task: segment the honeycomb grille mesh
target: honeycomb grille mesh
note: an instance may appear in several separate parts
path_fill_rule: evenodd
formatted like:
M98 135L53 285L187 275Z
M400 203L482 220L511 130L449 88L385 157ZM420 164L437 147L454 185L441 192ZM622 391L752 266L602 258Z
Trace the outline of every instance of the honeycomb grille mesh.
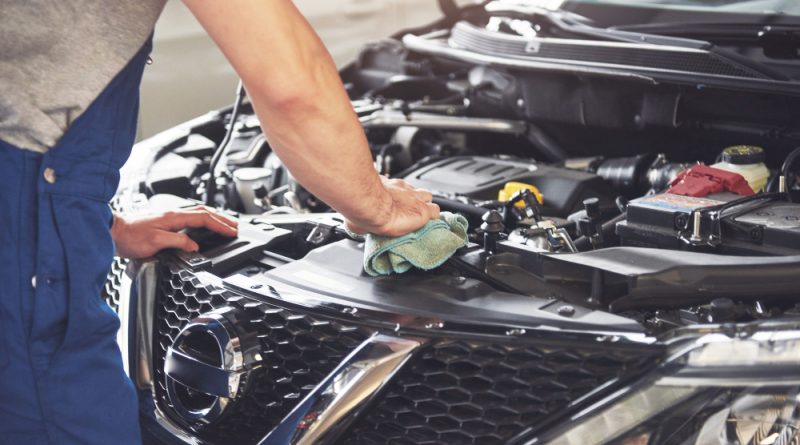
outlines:
M101 290L101 297L114 311L118 313L120 304L120 289L123 275L127 267L129 260L115 257L103 288Z
M568 404L604 383L631 370L641 368L649 358L625 352L602 349L570 349L523 345L507 345L468 341L442 340L431 347L405 372L393 383L381 401L352 431L346 444L500 444L546 417L565 409Z
M171 407L167 398L163 371L164 355L184 325L202 313L221 307L234 307L244 312L244 317L258 333L264 365L252 372L246 380L244 393L220 420L209 426L199 424L185 425L202 438L213 443L255 443L274 426L357 346L372 333L363 329L294 312L241 296L201 281L190 272L172 264L164 266L160 279L160 300L157 310L156 358L155 363L157 387L156 392L157 403L169 416Z
M489 342L447 338L431 338L426 346L392 382L366 412L337 443L348 444L501 444L548 416L561 413L572 402L610 380L647 367L654 355L608 345L584 349L516 341L512 338ZM155 352L156 400L161 410L180 422L172 413L164 385L163 365L165 352L188 321L204 312L221 307L234 307L245 313L244 319L258 330L265 365L249 375L242 394L221 419L210 425L183 425L202 439L212 443L255 444L358 345L374 332L370 328L346 325L336 321L293 311L242 296L202 282L190 272L167 262L161 270Z

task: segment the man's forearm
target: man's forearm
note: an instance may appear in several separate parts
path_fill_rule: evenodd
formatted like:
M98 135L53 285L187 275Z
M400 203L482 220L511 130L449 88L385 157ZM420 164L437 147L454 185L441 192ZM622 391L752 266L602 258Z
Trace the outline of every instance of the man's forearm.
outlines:
M392 202L373 167L367 141L344 92L333 61L312 29L290 1L227 0L221 3L208 0L184 0L225 53L242 78L270 144L297 179L316 196L364 227L378 227L386 223L391 211ZM253 57L252 48L261 48L262 57Z
M334 70L333 73L318 73L319 78L306 80L306 85L317 90L308 91L304 96L273 102L268 95L259 99L257 90L251 93L251 98L270 144L297 179L318 197L339 211L364 224L381 225L388 219L391 203L375 171L367 142L362 129L346 97L337 97L344 91Z

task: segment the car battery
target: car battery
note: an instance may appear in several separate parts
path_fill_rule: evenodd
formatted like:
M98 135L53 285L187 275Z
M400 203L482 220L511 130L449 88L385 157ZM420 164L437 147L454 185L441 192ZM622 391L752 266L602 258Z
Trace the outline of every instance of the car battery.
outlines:
M726 203L742 197L731 193L714 194L704 197L693 197L664 193L635 200L628 204L626 220L619 223L616 228L622 245L680 250L714 251L721 254L744 255L781 255L796 254L800 252L800 204L781 201L755 201L726 210L717 223L706 215L700 222L700 231L705 239L714 234L712 242L688 243L686 235L692 231L693 215L696 210L713 210Z
M694 211L719 206L740 196L732 194L711 195L706 197L693 197L666 193L635 199L627 205L627 219L617 224L616 230L622 245L668 249L684 249L690 246L680 238L681 232L686 230L691 224L691 218ZM707 230L711 229L709 220L706 224L701 226L701 230Z

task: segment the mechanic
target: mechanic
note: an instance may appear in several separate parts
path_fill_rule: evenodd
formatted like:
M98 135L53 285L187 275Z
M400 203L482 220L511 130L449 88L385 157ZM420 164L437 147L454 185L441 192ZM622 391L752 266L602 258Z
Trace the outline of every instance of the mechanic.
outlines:
M119 172L133 145L138 109L138 88L151 46L151 33L166 0L4 0L0 32L0 282L0 444L139 444L136 391L123 370L121 355L114 339L120 322L99 296L114 253L129 258L145 258L167 247L195 251L199 246L180 230L189 227L202 227L233 237L237 222L203 208L133 220L112 214L108 204L118 186ZM273 149L303 186L343 214L352 230L395 236L415 230L439 214L428 192L377 176L364 135L328 52L290 0L184 0L241 77Z

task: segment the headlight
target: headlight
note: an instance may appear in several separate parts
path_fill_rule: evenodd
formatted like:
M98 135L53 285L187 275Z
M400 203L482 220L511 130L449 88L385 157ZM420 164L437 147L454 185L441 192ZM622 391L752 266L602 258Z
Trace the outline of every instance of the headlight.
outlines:
M613 444L636 445L658 444L705 445L779 445L800 444L800 409L800 331L797 326L775 329L763 328L752 334L739 331L733 333L709 332L673 342L669 359L655 371L632 386L621 390L572 417L562 428L529 442L533 444L572 445Z

